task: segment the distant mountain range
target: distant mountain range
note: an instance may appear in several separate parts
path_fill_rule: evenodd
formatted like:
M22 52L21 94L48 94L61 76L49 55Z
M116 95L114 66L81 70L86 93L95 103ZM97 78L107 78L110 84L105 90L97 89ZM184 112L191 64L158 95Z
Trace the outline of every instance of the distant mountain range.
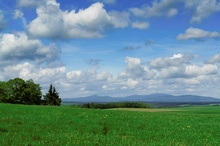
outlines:
M109 102L147 102L178 102L191 103L196 102L194 103L203 102L220 102L220 99L216 98L203 96L189 95L184 95L176 96L168 94L164 94L160 93L159 94L141 95L135 95L123 97L117 97L103 96L99 96L95 95L86 97L74 98L67 98L63 99L63 102L84 102L82 103L89 102L98 102L102 103Z

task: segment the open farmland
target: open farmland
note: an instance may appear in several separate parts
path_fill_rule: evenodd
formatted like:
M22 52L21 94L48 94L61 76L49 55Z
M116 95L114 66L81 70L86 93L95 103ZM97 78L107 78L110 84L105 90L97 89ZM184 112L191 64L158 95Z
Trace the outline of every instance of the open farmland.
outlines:
M172 109L153 109L137 111L126 111L126 109L108 110L98 110L75 108L67 106L56 107L46 106L28 106L22 105L0 104L0 145L76 145L139 145L211 145L218 145L220 142L220 123L220 106L204 106L188 107Z

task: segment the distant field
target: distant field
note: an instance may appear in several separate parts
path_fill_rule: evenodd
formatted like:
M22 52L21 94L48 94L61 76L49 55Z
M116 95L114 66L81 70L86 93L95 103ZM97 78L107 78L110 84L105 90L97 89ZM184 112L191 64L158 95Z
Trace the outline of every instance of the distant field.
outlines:
M220 141L220 106L199 106L165 109L149 109L145 110L139 109L128 109L106 110L97 110L76 108L72 108L69 106L53 107L45 106L30 106L20 105L0 104L0 146L11 145L52 145L78 145L80 146L87 145L91 146L96 145L104 146L102 145L132 145L136 146L149 145L162 145L166 146L177 145L185 146L192 145L206 145L208 146L219 145Z
M145 112L168 112L181 111L180 109L176 109L172 108L173 109L169 108L157 108L159 109L155 108L151 109L141 108L115 108L113 109L108 109L111 110L115 110L126 111L130 111Z
M194 106L199 105L197 106L204 105L202 106L207 105L220 105L220 103L218 102L142 102L150 105L150 107L159 108L177 107L180 106ZM74 104L79 105L87 104L89 102L78 102L68 101L64 101L63 100L62 105L66 105L69 106ZM99 103L103 104L105 103L109 103L107 102L96 102Z

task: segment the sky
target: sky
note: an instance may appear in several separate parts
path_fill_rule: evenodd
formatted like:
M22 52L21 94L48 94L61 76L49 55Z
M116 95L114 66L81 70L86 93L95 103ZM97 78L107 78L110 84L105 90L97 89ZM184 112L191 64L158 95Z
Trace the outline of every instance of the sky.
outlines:
M208 96L220 98L220 5L220 0L106 0L0 0L0 81L6 81L18 77L27 80L31 79L42 87L43 94L47 92L50 84L54 85L61 98L66 98L83 97L93 95L119 97L133 95L146 95L156 93L164 93L176 95L181 95L186 94Z

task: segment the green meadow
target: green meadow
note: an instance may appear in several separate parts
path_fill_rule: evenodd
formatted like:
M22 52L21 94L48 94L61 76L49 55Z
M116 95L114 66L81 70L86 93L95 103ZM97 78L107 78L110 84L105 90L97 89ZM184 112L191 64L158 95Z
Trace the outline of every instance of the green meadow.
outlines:
M149 146L159 146L157 145L171 146L175 145L186 146L192 145L199 146L203 145L208 146L220 145L220 106L198 106L164 109L114 109L108 110L75 108L68 106L54 107L56 106L39 106L4 104L0 104L0 146L15 145L43 145L52 146L77 145L82 146L86 145L91 146L106 146L111 145L116 146Z

